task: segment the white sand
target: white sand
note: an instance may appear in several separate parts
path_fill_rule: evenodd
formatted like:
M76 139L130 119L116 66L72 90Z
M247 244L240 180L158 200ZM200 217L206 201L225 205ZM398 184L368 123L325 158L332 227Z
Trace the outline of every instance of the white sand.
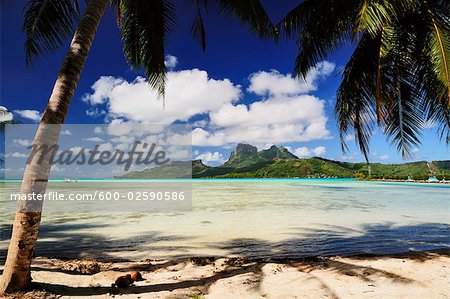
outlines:
M315 258L309 260L270 262L223 258L215 260L197 259L177 262L165 261L147 261L136 263L101 263L102 272L92 275L69 274L61 272L61 268L66 262L53 259L37 258L33 264L32 276L35 283L34 288L43 288L63 298L138 298L191 298L197 294L201 298L376 298L450 298L450 258L447 251L423 252L388 256L366 257L343 257ZM145 280L121 291L109 287L116 277L128 273L134 269L139 269ZM29 293L27 298L36 298L40 293Z

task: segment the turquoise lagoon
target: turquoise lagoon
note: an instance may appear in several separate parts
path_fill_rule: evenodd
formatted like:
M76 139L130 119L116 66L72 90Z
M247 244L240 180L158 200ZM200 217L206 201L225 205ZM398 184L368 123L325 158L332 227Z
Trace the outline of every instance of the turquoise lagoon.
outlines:
M389 253L450 247L450 185L406 183L369 182L340 179L253 179L249 180L192 180L192 209L184 211L153 212L124 210L118 213L104 210L104 202L78 202L74 205L45 204L36 255L40 256L82 258L93 258L109 260L132 260L164 258L183 258L191 256L239 256L293 258L320 255L345 255L367 253ZM9 187L18 186L20 182L9 181L0 190L3 199L0 210L0 259L4 259L10 236L11 225L14 215L14 205L5 199ZM110 189L111 183L128 189L132 182L125 180L79 180L79 183L57 184L56 190L75 189L89 191Z

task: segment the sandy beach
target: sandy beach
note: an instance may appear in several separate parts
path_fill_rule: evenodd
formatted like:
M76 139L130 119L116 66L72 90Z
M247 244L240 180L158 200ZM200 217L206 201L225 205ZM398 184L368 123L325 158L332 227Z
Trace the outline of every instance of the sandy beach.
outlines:
M317 257L294 260L284 260L232 258L195 258L175 261L167 260L145 260L138 262L111 263L90 261L37 258L33 261L32 273L33 283L30 291L6 298L413 298L450 298L450 250L441 250L416 252L388 255L339 257ZM129 273L134 270L142 272L143 280L125 289L112 288L111 283L119 276ZM87 268L97 273L84 273ZM96 267L79 267L83 265L100 266Z

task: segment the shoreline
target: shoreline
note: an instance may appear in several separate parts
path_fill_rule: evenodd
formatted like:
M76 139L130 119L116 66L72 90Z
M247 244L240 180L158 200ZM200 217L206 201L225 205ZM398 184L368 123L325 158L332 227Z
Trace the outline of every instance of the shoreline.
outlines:
M249 178L245 177L239 178L223 178L217 177L209 178L206 177L202 178L183 178L151 179L153 178L146 179L102 178L98 179L86 178L81 178L67 183L64 179L50 179L49 182L56 183L64 183L71 184L97 182L107 182L105 183L114 182L156 182L163 181L161 182L171 181L175 182L180 181L180 182L187 181L196 182L219 181L321 181L354 181L377 182L409 183L430 184L444 184L442 185L450 184L450 180L446 181L438 181L416 180L409 181L405 179L360 179L352 177L321 178L312 178L274 177L259 177ZM0 183L20 183L23 179L0 179Z
M392 298L401 297L410 298L416 296L423 298L448 298L448 293L450 270L450 248L435 250L419 251L391 254L363 254L348 256L320 256L307 258L291 259L262 258L254 259L239 257L198 257L176 260L156 260L148 259L137 262L96 262L92 260L64 260L38 257L33 261L32 268L33 283L29 292L5 298L112 298L118 295L122 298L296 298L350 298ZM141 271L144 279L125 289L111 288L111 283L117 277L135 270ZM82 269L90 269L93 273L82 273ZM90 263L96 263L96 267L84 266Z
M410 183L429 184L450 184L450 181L444 181L446 182L439 181L435 181L419 180L407 181L409 180L391 179L363 179L360 181L367 181L386 182L393 182Z

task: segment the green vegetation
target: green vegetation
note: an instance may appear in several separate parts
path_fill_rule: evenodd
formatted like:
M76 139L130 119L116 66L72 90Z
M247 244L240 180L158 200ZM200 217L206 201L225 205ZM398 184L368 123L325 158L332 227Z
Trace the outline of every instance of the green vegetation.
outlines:
M131 172L118 178L128 179L126 178L141 179L152 179L175 178L186 178L191 177L191 162L192 164L192 171L201 171L202 167L198 168L195 166L197 165L196 161L171 161L159 167L151 168L141 171L137 171ZM205 167L208 166L201 164Z
M369 164L372 179L382 178L391 179L406 179L409 175L418 180L427 179L431 174L440 179L445 177L450 178L450 161L434 161L429 163L422 161L399 164L385 164L375 163L371 164L334 161L318 157L299 159L285 148L273 146L269 149L260 151L251 145L239 144L236 149L230 156L229 160L219 167L211 167L203 164L201 160L171 162L161 167L148 169L140 172L131 172L119 178L183 178L190 177L190 167L188 163L192 163L192 178L199 178L310 178L331 177L369 179Z
M288 151L286 148L282 147L279 148L274 145L271 148L264 150L258 152L256 147L246 144L241 144L241 143L237 145L235 152L234 150L231 155L228 161L224 163L224 167L238 168L242 168L254 165L259 163L264 162L270 161L276 159L296 159L297 157Z
M250 178L256 177L257 178L271 178L316 177L336 176L337 177L353 177L354 173L332 161L328 161L323 159L314 157L309 159L280 159L276 158L270 161L260 163L242 168L238 168L231 172L223 175L219 175L218 177L231 178L237 178L241 177Z

